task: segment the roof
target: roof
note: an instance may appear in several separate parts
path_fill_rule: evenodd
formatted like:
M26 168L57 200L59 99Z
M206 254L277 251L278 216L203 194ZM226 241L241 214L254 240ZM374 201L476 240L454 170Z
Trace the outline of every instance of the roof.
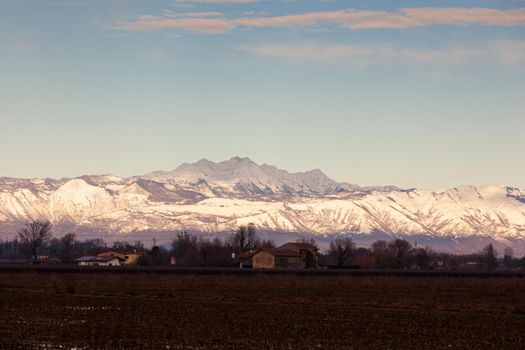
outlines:
M87 262L107 262L117 259L120 261L125 261L125 260L119 257L115 256L84 256L77 259L75 259L75 261L82 262L82 261Z
M84 256L80 257L74 260L77 261L89 261L95 258L94 256Z
M288 242L290 243L286 243L278 248L279 249L295 250L299 250L304 249L316 252L320 249L314 245L310 243L298 243Z
M289 249L276 248L276 249L269 250L268 253L269 253L276 257L298 257L302 256L297 252Z
M136 250L130 250L112 249L105 249L107 250L102 250L97 253L97 255L111 253L117 253L123 255L134 255L132 254L139 255L143 255L143 253L135 249Z
M240 254L233 260L237 263L239 263L241 262L249 259L255 255L259 253L264 250L261 248L257 248Z
M319 250L315 245L308 243L294 243L290 242L283 245L277 248L265 250L267 249L257 248L238 255L234 260L235 263L240 263L251 258L255 255L263 251L264 251L276 257L301 257L300 250L304 249L311 251L315 253Z

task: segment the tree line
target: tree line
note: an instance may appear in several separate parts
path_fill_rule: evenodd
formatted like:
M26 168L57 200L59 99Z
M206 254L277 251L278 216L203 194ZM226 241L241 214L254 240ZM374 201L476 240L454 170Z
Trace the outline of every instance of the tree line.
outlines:
M232 257L247 251L258 248L269 249L275 248L274 241L259 239L254 224L242 225L225 240L219 238L209 239L199 238L184 231L176 233L168 247L155 244L147 250L141 241L130 242L118 241L109 246L102 239L95 239L79 240L75 232L68 233L59 238L53 236L51 222L37 220L26 224L17 234L16 238L9 240L0 240L0 259L24 259L29 258L35 262L39 261L44 256L55 256L63 263L74 263L75 259L81 256L94 255L105 249L111 249L142 252L138 265L153 266L170 265L172 257L176 257L177 266L197 266L212 267L231 266Z
M501 258L492 243L487 245L479 252L474 254L455 254L434 252L429 248L418 247L403 239L396 239L391 241L379 240L373 242L369 248L357 247L350 237L337 237L330 243L330 247L324 259L326 265L371 269L412 269L423 270L434 269L455 270L464 269L492 271L499 267L507 269L525 269L525 256L520 259L514 256L513 250L509 247L505 248Z
M100 239L79 240L75 232L68 233L59 238L52 236L52 223L37 220L26 224L18 233L14 240L0 240L0 259L16 259L29 258L37 262L42 255L56 257L63 263L73 263L77 257L88 255L94 255L104 249L113 249L142 252L137 264L145 266L157 266L170 265L174 257L177 266L198 267L221 267L232 266L233 259L240 254L257 248L274 249L276 244L271 240L263 240L258 237L255 226L251 224L239 226L235 232L224 240L218 237L211 239L194 236L185 231L177 232L169 245L164 246L154 243L152 247L147 249L141 241L130 242L116 241L110 246ZM391 241L379 240L373 242L369 248L357 247L354 241L349 236L337 236L330 244L328 250L319 256L321 266L333 268L392 269L416 269L420 270L435 269L455 270L460 269L472 269L492 271L499 266L509 269L516 268L525 268L525 256L520 259L515 257L511 248L506 247L501 258L492 244L487 245L482 251L476 254L460 255L433 252L431 249L414 246L405 239L396 239ZM297 242L316 244L314 239L301 239Z

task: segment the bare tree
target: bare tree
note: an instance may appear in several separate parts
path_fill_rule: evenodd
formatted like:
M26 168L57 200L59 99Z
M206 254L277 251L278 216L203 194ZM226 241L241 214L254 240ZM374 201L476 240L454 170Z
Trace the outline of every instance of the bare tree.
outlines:
M409 267L410 261L410 253L412 249L411 244L407 241L403 239L397 239L388 243L388 247L391 252L395 258L395 268L402 269Z
M117 250L134 251L143 251L145 250L143 242L137 240L132 243L125 241L114 241L112 247L112 248Z
M209 258L213 253L213 244L211 241L204 239L201 237L198 241L198 251L200 258L201 262L200 260L202 266L207 266L209 261L208 262Z
M514 253L512 249L513 248L507 247L504 250L503 263L506 268L511 268L513 264Z
M238 253L247 251L254 248L259 245L259 240L256 233L255 224L251 223L247 225L240 225L236 232L230 239L230 244L234 251Z
M335 257L339 266L343 265L348 262L352 255L352 253L355 248L355 244L350 237L343 237L339 236L330 243L328 254L331 256Z
M267 240L263 240L259 242L258 247L262 248L263 249L272 249L276 248L275 242L273 240L269 239Z
M199 258L198 241L196 237L189 234L185 231L182 231L177 234L177 237L172 241L171 248L171 253L175 255L177 260L177 264L183 266L196 266Z
M428 267L430 259L428 254L427 249L421 248L414 248L413 251L414 258L414 262L415 266L419 269L424 269Z
M107 248L105 241L99 238L95 239L89 239L81 242L80 241L78 245L79 251L83 254L91 255L95 255L101 250Z
M18 236L22 244L28 249L32 256L33 260L37 260L38 254L38 250L46 245L49 241L52 235L52 224L48 221L41 221L37 220L26 224L26 227L22 229L18 232Z
M78 241L77 241L75 233L68 233L61 238L60 239L60 248L61 258L62 262L70 263L73 259L73 256L78 245Z
M379 240L374 242L371 246L371 250L375 261L375 267L379 269L385 269L389 267L394 259L393 259L391 254L388 248L388 242L384 240Z
M495 249L492 244L488 244L483 250L481 254L481 256L482 262L486 270L490 271L494 271L496 269L497 263L497 253Z
M167 249L161 246L154 244L150 250L146 251L144 255L140 256L136 263L140 266L161 266L170 264L170 254Z
M231 252L228 246L222 242L222 240L218 237L216 237L211 241L212 253L207 260L209 266L228 266L231 262Z

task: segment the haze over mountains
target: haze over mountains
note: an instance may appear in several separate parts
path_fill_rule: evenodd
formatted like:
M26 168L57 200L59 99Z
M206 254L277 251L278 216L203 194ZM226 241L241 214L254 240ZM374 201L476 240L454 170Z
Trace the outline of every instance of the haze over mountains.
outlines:
M525 252L525 190L502 186L475 187L465 186L438 192L420 189L403 190L392 186L380 187L366 187L333 181L319 170L291 173L266 164L260 165L247 158L235 157L227 161L216 163L204 159L192 164L183 164L172 171L157 171L140 176L122 178L110 175L84 176L72 179L28 179L0 178L0 233L11 234L24 222L37 218L50 220L59 234L70 230L99 237L120 235L120 239L135 237L138 232L145 236L182 230L198 233L223 235L232 231L240 224L255 223L261 233L285 240L304 235L324 241L337 234L351 234L359 243L366 244L374 240L401 237L442 250L465 253L478 250L488 242L495 242L499 247L510 246L518 253Z

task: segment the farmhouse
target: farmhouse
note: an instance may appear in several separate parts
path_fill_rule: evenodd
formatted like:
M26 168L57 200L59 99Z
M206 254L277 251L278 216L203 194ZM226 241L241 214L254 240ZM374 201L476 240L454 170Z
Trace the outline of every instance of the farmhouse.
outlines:
M275 268L275 258L272 254L266 251L261 248L257 248L259 249L254 249L239 255L234 259L235 265L237 265L241 268Z
M139 257L143 255L143 253L137 251L136 249L132 250L124 250L114 249L112 250L108 250L100 252L96 255L99 257L117 257L123 260L124 261L124 265L132 265L136 264Z
M288 259L283 259L282 264L289 264L289 266L281 266L284 267L313 268L319 268L319 248L314 245L310 243L287 243L276 249L276 256L278 256L279 252L282 252L284 258ZM297 255L301 258L299 260L295 259ZM277 263L277 267L281 267L279 263ZM292 253L294 254L292 257Z
M125 260L119 257L115 256L84 256L75 260L79 266L120 266L124 264Z
M253 268L257 269L268 268L318 268L319 264L319 249L312 244L306 243L287 243L277 248L265 250L261 248L255 249L239 255L234 261L236 265L242 268Z

